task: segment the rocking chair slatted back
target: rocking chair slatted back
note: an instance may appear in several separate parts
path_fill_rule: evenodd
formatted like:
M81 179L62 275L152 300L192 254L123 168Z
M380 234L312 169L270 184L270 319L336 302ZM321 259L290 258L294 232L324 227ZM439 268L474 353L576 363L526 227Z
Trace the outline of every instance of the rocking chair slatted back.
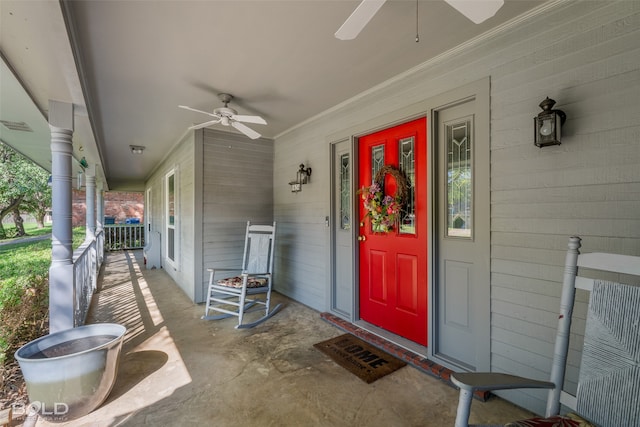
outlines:
M243 263L243 269L245 273L258 274L271 273L273 266L273 257L272 257L274 241L273 236L273 226L250 225L245 243L245 247Z
M640 384L640 287L605 281L596 281L592 292L586 328L579 382L580 386L576 398L576 412L598 425L607 426L637 426L640 422L640 403L637 397Z

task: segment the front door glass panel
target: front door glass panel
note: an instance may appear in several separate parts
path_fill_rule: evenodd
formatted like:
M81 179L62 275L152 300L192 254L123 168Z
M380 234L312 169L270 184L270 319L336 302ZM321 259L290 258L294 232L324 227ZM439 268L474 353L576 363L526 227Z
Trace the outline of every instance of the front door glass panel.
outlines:
M372 158L371 162L372 172L371 178L373 183L375 179L377 173L382 169L384 165L385 151L385 146L383 145L373 146L371 152Z
M378 172L384 167L385 161L385 145L380 145L372 147L371 154L372 183L373 183ZM378 225L372 225L372 231L377 232L381 232L384 230ZM381 190L384 192L384 178L381 184L382 186Z
M401 213L399 229L399 234L415 234L416 229L415 224L415 137L409 137L400 140L398 143L399 155L399 170L405 175L408 184L407 199Z

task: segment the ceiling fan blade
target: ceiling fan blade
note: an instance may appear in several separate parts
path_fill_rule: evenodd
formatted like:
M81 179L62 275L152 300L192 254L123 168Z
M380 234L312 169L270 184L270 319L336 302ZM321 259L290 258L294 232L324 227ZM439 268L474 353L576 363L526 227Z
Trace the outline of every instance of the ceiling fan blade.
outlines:
M250 123L266 125L267 123L263 118L259 116L239 115L232 115L231 118L236 121Z
M494 16L499 9L503 6L505 0L444 0L447 3L476 24L479 24Z
M177 107L184 109L200 113L208 115L213 117L217 117L215 114L208 112L192 108L187 106L181 105L180 105Z
M341 40L351 40L357 37L357 36L378 11L387 0L363 0L354 11L336 32L335 37Z
M231 124L232 126L247 136L252 139L256 139L260 137L262 135L257 132L241 123L240 122L232 121Z
M208 121L200 124L194 125L188 128L190 130L194 130L204 128L220 122L220 119L215 119L217 120Z

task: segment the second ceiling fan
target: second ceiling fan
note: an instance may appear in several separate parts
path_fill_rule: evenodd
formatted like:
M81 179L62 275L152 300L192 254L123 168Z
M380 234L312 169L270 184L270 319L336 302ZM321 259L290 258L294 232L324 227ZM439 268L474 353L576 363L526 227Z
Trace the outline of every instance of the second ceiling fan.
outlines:
M249 123L266 125L267 123L261 116L238 115L236 110L228 107L228 103L233 99L232 95L226 93L222 93L217 96L223 102L224 107L214 109L212 113L196 109L183 105L179 105L180 108L204 114L213 117L213 119L202 123L191 126L188 130L193 130L208 127L215 124L220 124L233 127L247 136L252 139L257 139L262 135L242 123Z
M378 11L387 0L363 0L335 34L335 37L341 40L351 40L357 37L357 36ZM505 0L443 0L477 25L492 17L503 5Z

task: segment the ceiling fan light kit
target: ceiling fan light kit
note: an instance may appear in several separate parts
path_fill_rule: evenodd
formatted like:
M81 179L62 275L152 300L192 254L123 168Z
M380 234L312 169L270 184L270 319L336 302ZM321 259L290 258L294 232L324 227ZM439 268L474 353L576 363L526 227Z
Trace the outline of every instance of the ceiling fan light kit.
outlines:
M220 124L233 127L251 139L257 139L262 135L242 123L248 123L265 125L268 123L262 117L258 116L242 115L238 115L236 110L228 107L228 103L234 98L231 94L221 93L218 96L225 106L214 109L212 113L196 109L183 105L179 105L180 108L204 114L213 117L213 119L196 125L191 126L187 129L194 130L204 128L216 124Z
M335 37L341 40L350 40L355 39L362 30L379 10L387 0L362 0L355 10L335 33ZM448 4L477 25L494 16L497 12L504 4L504 0L443 0Z

